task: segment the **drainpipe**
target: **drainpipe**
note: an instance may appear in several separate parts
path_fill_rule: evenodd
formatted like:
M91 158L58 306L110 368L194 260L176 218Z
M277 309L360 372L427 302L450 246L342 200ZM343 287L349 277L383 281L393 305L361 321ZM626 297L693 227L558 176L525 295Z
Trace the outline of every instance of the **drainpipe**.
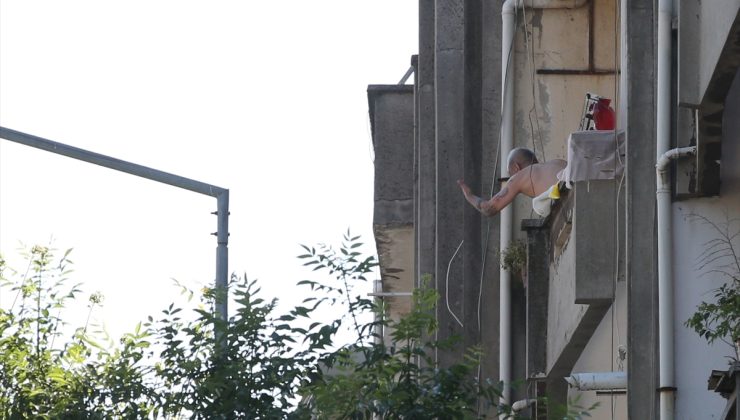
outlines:
M672 231L670 162L675 159L696 154L696 146L666 150L657 160L656 169L657 189L656 193L657 209L658 253L659 323L659 353L660 375L659 381L660 403L660 419L665 420L672 420L675 416L675 394L676 390L674 376L674 301L672 263Z
M508 176L508 156L514 145L514 52L513 44L515 32L515 8L526 7L544 9L567 8L575 8L583 6L588 0L506 0L502 6L502 44L501 48L502 60L502 90L501 135L500 165L502 177ZM511 277L509 271L501 267L500 272L500 285L499 370L499 379L503 383L502 400L509 403L511 394L511 303ZM502 210L500 216L500 251L508 248L511 242L513 234L513 206L509 205Z
M514 137L513 133L514 119L514 111L513 90L514 86L513 61L514 50L513 46L515 19L515 4L518 0L506 0L502 8L502 45L501 49L502 57L502 108L500 164L502 177L508 174L508 155L513 147ZM500 265L500 293L499 318L500 322L499 333L499 380L503 383L502 396L503 402L508 403L511 399L511 307L511 283L510 272ZM513 209L511 205L502 209L500 216L500 249L502 253L510 244L512 239L513 217Z
M625 389L627 388L627 372L596 372L594 373L577 373L565 378L566 382L572 387L580 391L599 391Z
M511 407L511 411L515 413L518 413L528 408L536 403L538 401L535 399L523 399L525 400L520 400L513 403Z
M691 147L669 150L671 145L671 90L672 40L671 31L673 12L673 0L659 0L658 7L657 107L656 172L657 189L656 194L658 243L659 330L659 366L660 418L664 420L672 420L675 416L674 339L674 301L672 263L672 233L671 184L669 164L671 160L696 153L696 147Z

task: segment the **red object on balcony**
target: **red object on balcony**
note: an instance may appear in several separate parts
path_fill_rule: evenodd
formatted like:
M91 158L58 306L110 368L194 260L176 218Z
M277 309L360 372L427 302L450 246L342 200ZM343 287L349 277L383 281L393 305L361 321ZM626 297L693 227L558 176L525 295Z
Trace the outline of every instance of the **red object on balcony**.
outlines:
M614 130L616 125L615 122L615 111L610 106L611 100L606 98L600 98L593 108L593 117L595 124L595 128L598 130Z

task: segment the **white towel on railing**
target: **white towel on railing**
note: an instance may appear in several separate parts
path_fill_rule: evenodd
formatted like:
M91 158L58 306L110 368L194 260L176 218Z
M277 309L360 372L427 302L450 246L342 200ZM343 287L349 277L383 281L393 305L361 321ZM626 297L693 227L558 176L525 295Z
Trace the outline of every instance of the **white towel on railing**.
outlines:
M567 166L558 176L559 180L564 182L567 188L572 188L573 182L597 179L612 179L619 178L624 171L625 151L625 134L623 130L618 130L615 135L615 130L591 130L571 133L568 139Z

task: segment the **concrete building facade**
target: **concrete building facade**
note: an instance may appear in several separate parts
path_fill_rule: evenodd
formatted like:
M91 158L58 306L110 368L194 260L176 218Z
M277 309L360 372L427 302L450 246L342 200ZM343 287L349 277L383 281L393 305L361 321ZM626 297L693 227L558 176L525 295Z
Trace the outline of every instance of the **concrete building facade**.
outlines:
M419 52L412 60L414 85L370 86L368 94L376 159L375 231L381 265L382 292L409 292L426 278L442 297L436 309L440 338L459 336L463 346L482 346L481 377L506 380L508 402L547 396L551 406L532 405L525 414L552 417L554 404L592 406L592 419L711 419L733 415L726 399L706 387L712 370L725 370L733 349L723 343L710 344L683 325L701 301L711 300L713 290L727 280L698 269L703 251L718 233L708 221L739 231L740 190L740 0L527 0L521 1L419 0ZM512 146L532 148L540 161L567 157L570 134L579 129L587 92L610 98L617 114L617 129L624 132L624 148L614 147L624 166L623 177L578 182L560 199L547 219L534 215L529 197L518 197L511 206L513 215L485 219L465 201L455 181L464 178L476 193L487 197L499 190L508 170L501 165L508 129L512 132ZM564 381L572 373L627 373L626 384L597 390L579 390ZM502 231L524 244L528 257L522 269L511 273L499 268ZM656 193L662 178L656 175L656 164L667 149L693 146L696 153L669 163L668 208ZM397 295L389 306L394 318L408 310L410 298ZM461 350L438 353L436 362L445 365L461 358ZM506 19L514 23L512 43L502 46ZM514 102L511 112L506 107L508 93ZM666 245L664 231L673 236Z

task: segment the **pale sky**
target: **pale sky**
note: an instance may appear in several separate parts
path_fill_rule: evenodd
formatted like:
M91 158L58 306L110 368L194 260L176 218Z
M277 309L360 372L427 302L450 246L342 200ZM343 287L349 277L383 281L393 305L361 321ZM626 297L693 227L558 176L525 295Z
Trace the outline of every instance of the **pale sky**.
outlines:
M299 243L337 242L348 227L365 238L368 251L375 252L372 237L373 183L372 147L368 118L366 84L396 84L409 67L411 55L417 53L417 2L412 0L320 1L191 1L187 0L67 1L3 0L0 4L0 125L10 128L231 189L230 270L260 279L266 296L295 302L303 295L294 283L310 276L295 257L300 253ZM212 283L215 271L215 199L2 140L0 140L0 252L19 270L17 244L47 244L53 236L56 249L73 248L74 280L84 282L81 305L94 290L105 294L105 307L96 314L114 336L132 329L135 323L167 306L178 294L171 277L193 287ZM0 293L0 306L11 298Z

